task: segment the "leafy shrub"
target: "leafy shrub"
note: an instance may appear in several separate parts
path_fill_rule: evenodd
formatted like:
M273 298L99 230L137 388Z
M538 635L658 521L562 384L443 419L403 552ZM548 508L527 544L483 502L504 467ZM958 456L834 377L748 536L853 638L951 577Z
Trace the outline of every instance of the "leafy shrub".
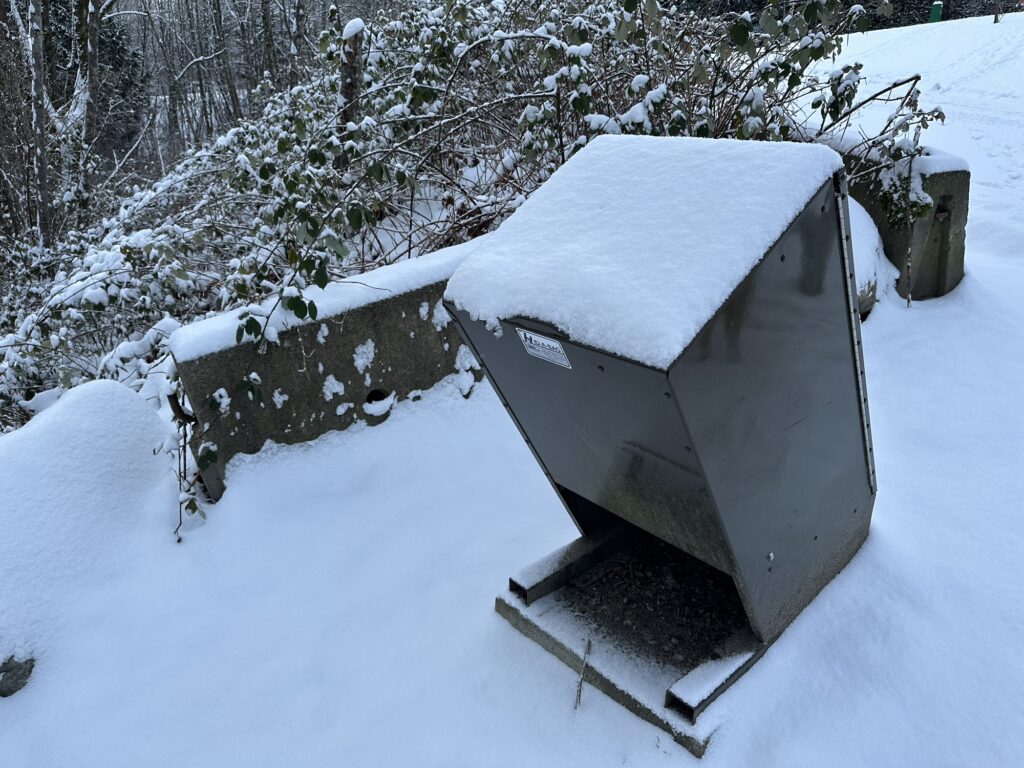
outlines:
M464 240L495 227L575 151L600 132L828 142L847 151L857 172L877 179L895 207L914 202L909 170L921 127L942 114L919 109L916 77L861 99L862 66L831 67L846 34L870 24L869 10L832 0L769 3L760 14L731 12L714 18L652 0L512 0L501 2L411 0L368 26L336 20L321 36L317 66L303 85L269 97L261 118L245 122L209 146L196 150L159 182L126 198L106 219L49 250L16 244L6 256L11 272L0 288L0 417L12 421L17 403L35 392L96 377L114 377L140 388L155 377L158 396L176 391L165 338L177 325L223 309L246 306L237 339L274 343L272 316L317 317L305 288ZM896 102L892 118L881 134L847 141L847 130L865 104L880 100ZM881 1L871 12L889 14L891 5Z

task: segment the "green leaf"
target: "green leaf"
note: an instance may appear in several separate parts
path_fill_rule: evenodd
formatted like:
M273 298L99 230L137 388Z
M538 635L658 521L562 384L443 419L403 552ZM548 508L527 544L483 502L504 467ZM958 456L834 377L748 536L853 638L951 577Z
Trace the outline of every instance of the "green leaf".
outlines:
M199 470L204 470L215 464L217 461L218 455L216 450L208 449L204 451L201 450L197 462Z
M638 6L638 0L623 0L623 9L627 12L631 14L635 12Z
M730 38L735 45L742 46L746 44L749 39L750 29L745 21L741 20L735 23L730 29Z
M324 260L320 260L317 266L313 279L314 284L318 287L322 289L328 284L329 280L326 264Z
M318 315L318 309L316 305L313 301L307 301L307 309L309 317L313 320L316 320Z
M301 320L306 318L308 311L306 303L302 298L297 296L295 297L290 297L286 303L286 307Z
M335 241L333 248L336 255L339 259L343 259L349 255L349 250L344 243L339 241Z
M254 317L249 317L245 322L244 327L247 334L254 337L258 337L261 333L262 327L259 321Z
M588 114L591 110L591 96L587 94L577 94L572 98L571 105L573 110L579 114L584 115Z
M358 230L362 228L363 222L363 212L361 207L357 204L351 204L346 211L346 217L349 224L354 230Z

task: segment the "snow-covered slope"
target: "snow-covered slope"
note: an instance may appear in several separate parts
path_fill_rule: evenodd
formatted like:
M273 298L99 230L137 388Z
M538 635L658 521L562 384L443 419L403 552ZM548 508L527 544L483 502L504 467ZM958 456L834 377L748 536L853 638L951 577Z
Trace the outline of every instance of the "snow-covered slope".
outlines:
M145 401L128 388L111 381L95 381L73 389L22 428L0 440L0 662L10 654L35 655L43 667L54 664L53 674L39 678L42 699L63 698L64 686L74 682L75 670L63 667L69 648L109 642L111 634L139 619L119 601L111 601L107 586L145 589L146 558L166 549L166 527L176 515L177 485L165 444L174 445L175 433ZM9 715L0 708L0 720Z
M18 562L10 571L0 561L0 617L39 597L39 621L0 619L0 651L35 652L40 660L27 688L0 703L0 766L16 768L43 766L677 766L698 763L659 732L589 688L575 711L576 675L496 617L491 602L511 572L573 537L574 530L493 393L482 385L468 401L444 384L417 403L400 403L386 423L235 461L231 488L203 526L173 544L174 478L149 446L163 438L157 423L103 383L70 393L24 431L0 438L0 555ZM1024 96L1015 83L1024 67L1024 14L993 24L989 18L877 33L853 40L849 50L882 79L919 68L950 121L929 131L928 143L967 157L973 170L967 278L953 295L906 308L888 296L864 326L864 344L880 487L871 534L862 551L742 680L703 714L719 725L704 766L1011 766L1024 754L1024 668L1019 659L1024 626L1024 515L1024 410L1019 406L1024 358Z

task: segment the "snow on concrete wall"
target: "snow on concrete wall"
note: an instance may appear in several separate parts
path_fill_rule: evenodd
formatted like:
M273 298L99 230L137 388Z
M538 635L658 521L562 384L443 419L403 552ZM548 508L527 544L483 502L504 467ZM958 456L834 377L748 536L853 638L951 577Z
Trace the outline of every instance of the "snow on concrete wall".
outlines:
M192 447L210 496L218 499L225 489L225 466L234 454L258 452L267 441L288 444L311 440L328 431L343 429L358 423L376 424L386 419L394 403L417 395L449 375L455 375L466 393L479 376L477 363L464 345L440 300L447 280L458 263L478 245L479 239L406 262L384 267L348 281L332 284L314 297L321 311L316 321L302 320L283 313L272 317L278 340L262 348L250 342L235 342L239 311L229 312L182 328L172 336L171 347L186 394L198 420L193 431Z

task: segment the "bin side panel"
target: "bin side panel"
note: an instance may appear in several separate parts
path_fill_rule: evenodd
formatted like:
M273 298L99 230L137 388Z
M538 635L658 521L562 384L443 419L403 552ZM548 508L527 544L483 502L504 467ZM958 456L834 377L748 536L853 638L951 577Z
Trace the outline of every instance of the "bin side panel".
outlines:
M771 642L851 558L867 534L874 498L869 475L857 377L859 354L854 337L847 292L852 278L852 265L846 271L840 245L842 233L833 184L825 185L668 372L736 559L736 583L753 628L762 640Z
M686 428L670 390L665 373L572 342L551 327L522 317L503 323L500 337L452 306L447 305L490 380L582 532L590 533L582 516L592 504L676 546L720 570L733 574L732 558ZM561 348L548 350L523 339L520 330L539 335L538 345L553 341Z

